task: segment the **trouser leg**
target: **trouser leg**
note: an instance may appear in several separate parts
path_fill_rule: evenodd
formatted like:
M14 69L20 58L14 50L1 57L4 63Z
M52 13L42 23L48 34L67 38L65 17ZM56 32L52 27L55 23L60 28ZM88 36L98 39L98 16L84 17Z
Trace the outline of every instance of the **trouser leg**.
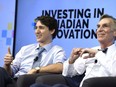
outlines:
M56 84L52 86L44 84L34 83L36 84L34 84L29 87L70 87L64 84Z
M6 87L6 85L12 82L12 80L10 76L8 74L4 68L0 67L0 87Z
M40 84L36 83L30 86L31 87L53 87L45 84Z
M61 74L47 74L49 75L45 75L37 77L36 82L36 83L40 84L44 84L52 86L56 84L63 84L67 85L67 84L64 78Z
M40 73L38 74L31 74L19 76L19 78L17 80L17 87L28 87L33 84L35 83L36 78L43 75L47 75L49 73Z

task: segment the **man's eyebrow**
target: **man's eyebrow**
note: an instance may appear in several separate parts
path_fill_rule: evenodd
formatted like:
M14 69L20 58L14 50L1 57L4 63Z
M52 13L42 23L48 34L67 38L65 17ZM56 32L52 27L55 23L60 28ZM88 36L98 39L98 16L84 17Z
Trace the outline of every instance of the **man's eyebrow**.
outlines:
M97 24L98 27L100 24Z

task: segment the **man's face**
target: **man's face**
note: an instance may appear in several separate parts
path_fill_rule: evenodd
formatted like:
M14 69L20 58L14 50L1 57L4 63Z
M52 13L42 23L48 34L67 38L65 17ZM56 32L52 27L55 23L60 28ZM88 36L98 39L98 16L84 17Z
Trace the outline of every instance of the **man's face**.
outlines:
M53 31L50 31L47 26L43 25L39 20L36 24L35 34L36 34L37 41L40 43L47 44L51 42L52 41L52 37Z
M114 31L111 29L113 28L112 25L113 25L113 21L109 18L105 18L101 20L100 20L97 26L97 38L100 43L107 43L108 44L113 42L114 40Z

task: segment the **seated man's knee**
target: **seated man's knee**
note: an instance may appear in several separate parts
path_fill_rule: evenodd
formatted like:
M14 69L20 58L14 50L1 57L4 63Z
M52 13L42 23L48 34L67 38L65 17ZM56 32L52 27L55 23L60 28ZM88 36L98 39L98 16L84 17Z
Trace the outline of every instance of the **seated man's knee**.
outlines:
M21 75L23 76L19 76L19 78L17 80L17 86L20 87L28 87L35 82L36 77L33 75Z
M36 79L36 83L43 84L51 85L51 86L55 84L66 84L65 80L61 74L51 74L53 75L48 75L40 76Z
M69 87L69 86L62 84L57 84L52 87Z
M53 87L48 85L42 84L40 84L36 83L30 86L31 87Z

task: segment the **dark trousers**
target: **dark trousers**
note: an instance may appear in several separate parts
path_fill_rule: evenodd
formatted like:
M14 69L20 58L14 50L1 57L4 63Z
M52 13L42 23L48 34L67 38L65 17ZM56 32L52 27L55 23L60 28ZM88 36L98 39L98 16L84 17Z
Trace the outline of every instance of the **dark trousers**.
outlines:
M31 87L69 87L69 86L62 84L56 84L52 86L44 84L40 84L36 83L30 86Z
M8 85L6 84L12 83L12 79L9 75L4 68L0 67L0 87L6 87Z
M65 77L60 74L50 74L52 75L47 75L41 76L36 79L36 83L30 86L31 87L79 87L80 83L82 80L84 76L84 74L82 75L71 77Z
M65 77L66 83L67 83L69 87L79 87L80 83L85 75L85 73L81 75L77 75L73 77Z
M42 73L36 74L26 75L22 75L18 77L20 78L16 79L15 77L15 79L10 77L10 76L6 71L4 68L0 67L0 87L28 87L33 84L34 84L37 77L47 75L52 75L49 73Z
M37 77L45 76L48 75L52 75L49 73L37 73L39 74L35 74L23 75L19 76L19 78L17 80L17 87L28 87L33 84L34 84Z
M66 85L67 84L66 81L62 75L63 74L47 74L49 75L40 76L36 78L35 82L39 84L44 84L52 86L56 84L65 84Z

